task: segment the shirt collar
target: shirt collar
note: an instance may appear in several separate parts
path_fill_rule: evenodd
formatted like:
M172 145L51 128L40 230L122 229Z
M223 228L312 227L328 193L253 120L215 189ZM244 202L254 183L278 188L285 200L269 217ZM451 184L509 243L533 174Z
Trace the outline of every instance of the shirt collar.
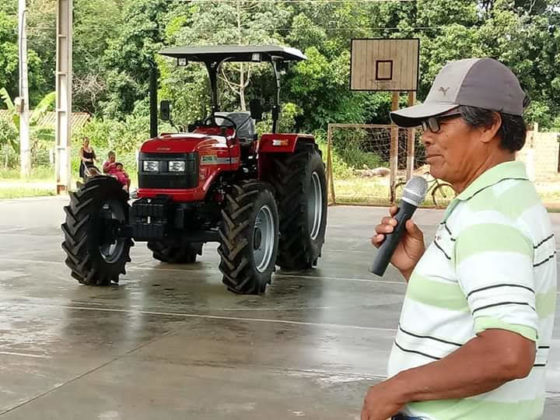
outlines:
M498 183L503 180L508 179L522 179L527 180L528 178L526 173L525 166L522 162L516 161L509 161L497 165L487 170L477 178L462 192L458 195L457 199L465 201L471 198L480 191Z
M497 165L487 170L477 178L462 192L449 204L446 212L445 219L449 216L456 205L461 201L467 201L477 194L481 191L504 180L509 179L528 180L528 178L524 163L517 161L509 161Z

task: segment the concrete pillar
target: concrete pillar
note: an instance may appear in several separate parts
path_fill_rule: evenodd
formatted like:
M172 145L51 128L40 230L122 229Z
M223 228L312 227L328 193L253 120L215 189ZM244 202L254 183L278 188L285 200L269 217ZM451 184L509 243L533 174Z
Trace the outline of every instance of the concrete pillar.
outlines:
M56 146L55 173L57 194L69 190L71 185L71 168L70 164L71 152L71 126L72 104L72 20L73 0L57 0L57 7L56 38L56 128L55 126Z

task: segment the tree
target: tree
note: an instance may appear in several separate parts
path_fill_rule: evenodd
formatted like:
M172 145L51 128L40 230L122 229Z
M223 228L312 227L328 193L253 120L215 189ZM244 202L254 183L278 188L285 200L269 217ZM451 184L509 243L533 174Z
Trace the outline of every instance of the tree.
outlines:
M4 71L0 72L0 86L5 86L13 96L17 93L18 81L18 58L17 35L17 16L8 16L5 12L0 12L0 66Z
M217 45L221 44L240 45L271 44L282 44L282 38L274 29L288 17L288 12L280 3L266 2L255 0L237 0L222 3L218 2L212 3L202 0L194 0L187 5L175 9L172 14L182 16L181 26L176 28L172 36L172 42L178 45ZM220 79L225 87L233 94L235 98L230 98L231 103L239 101L241 111L246 109L246 92L252 77L261 72L270 70L250 64L240 63L222 64ZM222 97L228 103L228 98L223 91Z
M103 102L104 112L107 116L123 119L126 115L132 113L138 103L146 99L148 91L148 84L152 63L157 51L162 49L166 14L170 6L166 0L127 0L124 4L118 35L108 42L108 46L103 56L103 66L107 69L106 78L108 96Z
M18 92L19 77L18 62L17 15L10 15L0 11L0 68L4 70L0 72L0 86L4 87L12 97L17 96ZM32 49L28 49L29 85L31 104L37 103L44 94L46 84L41 59L37 53Z
M100 111L100 102L106 99L108 85L107 87L106 77L108 70L104 62L104 53L109 47L111 41L119 36L120 29L124 23L120 2L113 0L74 0L73 63L73 105L77 109L94 114Z
M56 47L56 6L57 0L27 0L28 6L27 30L28 40L28 48L29 54L36 54L40 61L40 66L36 68L29 67L31 79L36 77L35 72L40 72L41 80L34 87L30 79L30 96L32 104L36 104L49 92L53 91L55 87Z

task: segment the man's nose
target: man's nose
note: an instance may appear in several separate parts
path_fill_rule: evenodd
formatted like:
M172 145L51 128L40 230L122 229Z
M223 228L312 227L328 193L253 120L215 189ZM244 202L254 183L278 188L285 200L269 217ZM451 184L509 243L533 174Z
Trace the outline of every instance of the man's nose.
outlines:
M425 146L433 143L433 139L432 134L429 130L427 130L423 132L420 138L422 142L424 145Z

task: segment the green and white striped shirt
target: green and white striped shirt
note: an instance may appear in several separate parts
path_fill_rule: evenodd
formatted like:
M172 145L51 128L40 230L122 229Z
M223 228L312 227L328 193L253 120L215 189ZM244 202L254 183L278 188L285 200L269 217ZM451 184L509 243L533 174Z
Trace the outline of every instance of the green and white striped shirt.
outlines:
M528 377L509 382L492 391L469 398L410 403L405 407L404 414L430 420L462 419L527 420L540 418L544 405L545 369L551 342L556 301L556 260L555 242L549 217L525 171L524 165L519 162L507 162L491 168L478 178L450 204L431 244L412 273L405 297L398 330L392 350L388 368L389 377L399 372L444 358L484 330L494 328L513 331L535 342L538 347L533 369Z

